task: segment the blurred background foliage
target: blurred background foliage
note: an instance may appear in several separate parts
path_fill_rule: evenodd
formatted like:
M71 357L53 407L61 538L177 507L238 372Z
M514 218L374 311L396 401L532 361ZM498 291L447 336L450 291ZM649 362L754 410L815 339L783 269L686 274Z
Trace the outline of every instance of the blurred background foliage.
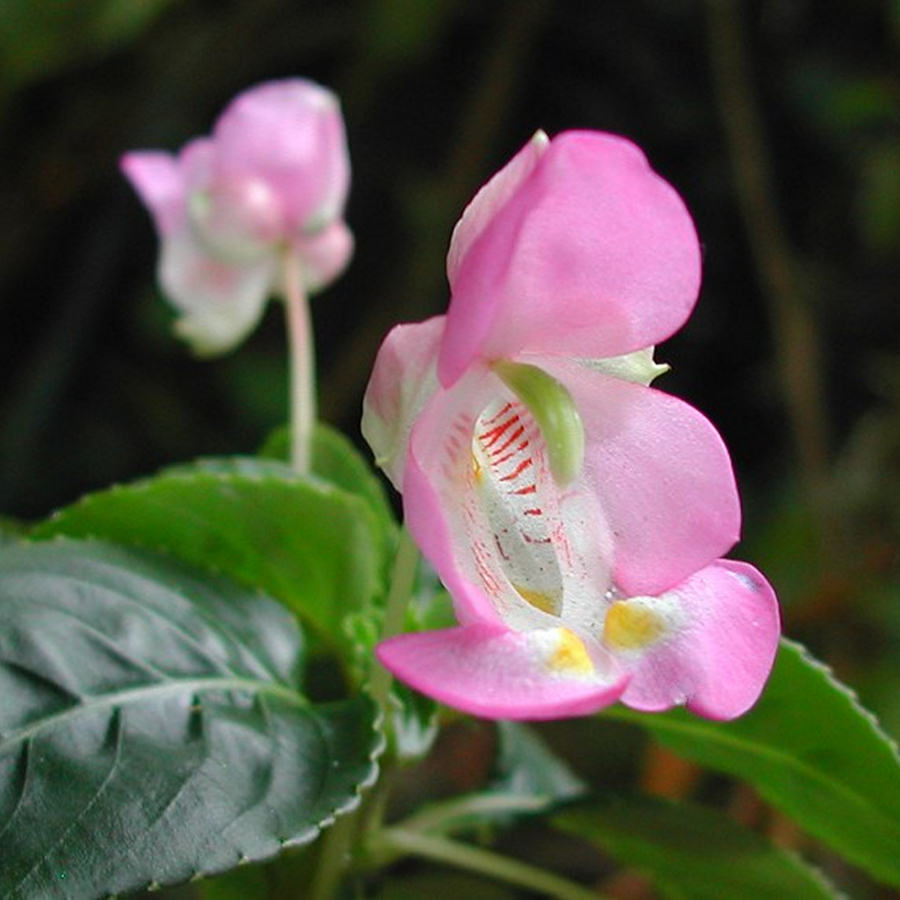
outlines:
M285 416L285 362L281 310L273 305L259 331L232 356L198 363L170 334L171 315L154 284L156 244L149 217L117 170L117 156L132 148L176 148L208 127L234 93L261 80L303 74L335 89L342 96L355 172L347 218L357 237L358 251L346 276L314 302L323 416L357 439L361 395L380 339L394 321L421 319L446 307L444 259L451 228L471 193L537 129L597 128L628 135L646 150L655 168L678 188L694 215L705 253L704 287L695 316L657 355L674 368L658 385L703 409L721 430L734 458L747 514L741 555L765 569L780 592L788 635L806 641L900 735L900 540L900 5L894 0L801 0L622 2L428 0L52 0L0 0L0 346L5 374L0 407L0 511L9 517L36 518L92 489L201 454L252 452ZM714 795L722 788L654 749L635 757L636 734L612 723L602 732L577 722L551 725L544 733L598 782L635 779L659 793ZM738 792L729 801L736 816L765 826L787 845L804 840ZM443 777L458 778L460 745L474 759L483 734L444 738L429 766L457 759ZM862 896L876 895L863 878L839 873Z

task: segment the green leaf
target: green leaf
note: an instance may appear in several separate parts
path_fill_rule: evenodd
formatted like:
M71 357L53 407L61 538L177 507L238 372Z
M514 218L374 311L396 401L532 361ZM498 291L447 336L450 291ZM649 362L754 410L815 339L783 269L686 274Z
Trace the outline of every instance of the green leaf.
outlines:
M382 526L386 544L386 558L392 559L396 544L397 521L382 482L369 463L343 434L325 423L320 422L315 425L312 441L311 466L314 475L332 485L366 500ZM260 451L260 457L288 462L290 454L290 431L285 425L270 434Z
M314 473L325 480L352 493L365 497L377 513L390 521L394 521L394 515L382 482L375 473L368 459L364 458L349 439L339 431L323 422L318 422L315 427L312 440L311 466ZM285 425L276 429L269 435L259 452L260 457L288 462L290 457L290 431Z
M696 717L680 709L661 714L641 714L618 706L604 712L605 716L639 724L679 755L753 783L762 796L796 820L805 829L877 877L894 885L900 884L900 758L895 744L883 733L871 715L860 706L851 692L834 679L827 668L811 658L801 646L783 640L772 676L760 701L747 715L733 722L715 722Z
M694 900L754 900L789 897L793 900L819 900L836 896L821 876L793 856L772 846L760 836L744 829L720 814L697 806L639 797L623 797L609 794L555 815L552 822L555 826L589 841L620 862L643 872L651 878L664 897Z
M332 645L352 645L344 625L346 616L365 609L384 588L387 545L384 529L366 501L330 485L297 477L281 462L251 458L228 458L201 462L167 470L152 478L92 494L35 527L30 536L39 540L58 535L102 538L125 544L165 550L187 562L224 573L243 584L259 588L288 605Z
M319 422L314 431L312 449L312 468L314 473L325 480L343 489L366 499L375 513L387 525L396 525L396 519L388 499L383 483L375 473L369 461L363 458L351 442L340 432Z
M375 709L365 696L332 704L312 705L296 687L302 660L302 638L291 615L272 600L158 555L99 543L63 540L45 544L24 544L0 550L0 828L0 897L97 897L222 871L241 863L270 857L285 846L309 842L338 814L356 807L360 789L374 780L380 739L374 729Z

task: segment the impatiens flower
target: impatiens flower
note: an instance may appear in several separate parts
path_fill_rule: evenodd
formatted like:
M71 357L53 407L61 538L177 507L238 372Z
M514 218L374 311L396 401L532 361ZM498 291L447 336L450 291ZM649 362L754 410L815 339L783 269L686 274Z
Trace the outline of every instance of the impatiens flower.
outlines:
M394 637L379 645L378 657L397 677L442 702L487 717L537 719L588 713L619 699L639 710L657 711L681 704L704 716L727 720L753 705L772 666L779 632L777 603L767 581L748 564L719 559L738 539L741 511L728 454L713 426L689 405L647 386L664 369L653 362L651 346L681 326L694 305L699 285L699 247L690 216L672 188L652 172L640 151L624 139L598 133L569 132L549 141L540 133L477 194L455 229L447 262L452 294L448 315L392 330L379 353L364 404L363 430L379 462L402 494L407 527L452 594L459 627Z
M341 219L349 184L349 164L344 128L337 98L328 90L308 80L292 79L261 84L238 95L217 119L211 136L190 141L177 155L154 151L131 152L122 157L121 168L151 212L162 243L157 275L164 291L180 314L175 330L203 355L225 352L241 341L258 322L269 294L282 293L282 262L286 253L295 254L304 288L311 292L328 284L344 269L352 251L352 234Z

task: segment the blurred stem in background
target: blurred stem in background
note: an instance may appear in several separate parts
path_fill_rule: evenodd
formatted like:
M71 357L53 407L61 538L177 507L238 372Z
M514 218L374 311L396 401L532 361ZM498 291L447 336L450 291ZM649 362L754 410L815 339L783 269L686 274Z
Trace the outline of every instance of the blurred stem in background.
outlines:
M806 501L815 519L822 563L840 556L840 542L835 512L832 505L828 452L828 423L823 393L822 354L817 324L798 274L796 263L778 207L773 184L771 157L759 104L753 90L745 37L746 29L739 0L708 0L708 43L713 80L730 153L737 196L748 239L766 297L778 368Z
M766 301L777 364L805 502L813 516L820 567L832 570L841 566L841 541L833 503L828 454L828 425L823 386L821 342L815 318L797 273L798 267L780 214L773 184L771 155L760 108L752 86L751 67L745 35L747 31L740 0L708 0L708 50L718 109L724 127L740 212ZM699 769L663 748L651 743L644 758L641 782L647 792L676 799L689 796L697 785ZM808 601L814 615L822 610L818 591Z

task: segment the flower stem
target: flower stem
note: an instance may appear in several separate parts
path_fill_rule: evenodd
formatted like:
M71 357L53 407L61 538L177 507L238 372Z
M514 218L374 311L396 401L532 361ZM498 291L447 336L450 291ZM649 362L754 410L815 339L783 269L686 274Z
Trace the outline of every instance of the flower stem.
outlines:
M323 838L318 864L309 892L309 900L333 900L342 876L350 861L350 854L357 827L356 815L352 813L338 818L325 834Z
M435 803L418 812L412 814L396 827L405 832L448 832L467 824L471 824L472 818L487 815L538 813L549 805L546 797L517 794L472 794Z
M390 856L414 855L483 875L561 900L598 900L598 893L545 870L482 848L441 837L423 834L395 827L386 829L375 836L375 853L383 852Z
M351 861L356 838L363 825L379 834L380 822L388 782L386 778L386 765L382 763L380 780L356 811L340 818L324 835L318 867L309 896L313 900L331 900L335 895L342 876ZM382 628L382 639L395 635L402 630L406 607L412 591L419 556L418 549L405 526L400 532ZM385 729L389 728L389 695L392 678L390 672L380 665L373 656L369 687L372 698L377 703Z
M412 592L420 552L408 531L404 525L400 533L385 611L381 636L382 640L396 635L402 630L407 604ZM388 699L392 678L391 673L373 658L373 667L370 679L370 689L372 697L379 706L384 716L388 715Z
M303 475L309 471L313 428L316 418L316 390L314 345L308 299L303 282L301 263L296 252L286 250L283 260L283 275L290 361L290 401L291 465L295 472Z

